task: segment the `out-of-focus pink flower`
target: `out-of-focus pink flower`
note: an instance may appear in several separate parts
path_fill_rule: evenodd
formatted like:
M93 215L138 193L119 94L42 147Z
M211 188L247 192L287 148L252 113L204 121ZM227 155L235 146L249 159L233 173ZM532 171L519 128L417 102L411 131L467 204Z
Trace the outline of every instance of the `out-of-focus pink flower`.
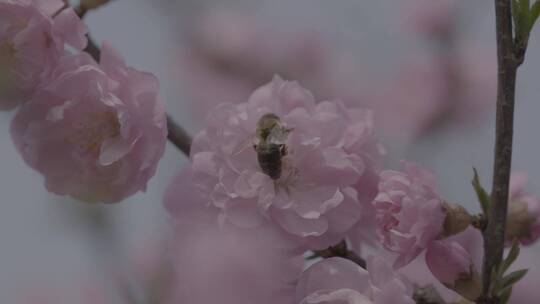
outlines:
M196 304L219 303L229 304L276 303L293 304L295 287L302 269L303 257L296 242L276 227L268 223L252 229L242 229L228 223L219 223L219 211L215 206L205 204L208 198L194 185L192 170L188 169L179 175L170 185L164 199L165 205L174 218L175 226L171 255L176 271L174 291L176 300L170 303L185 303Z
M61 286L57 286L44 282L35 283L35 285L27 285L23 288L16 290L14 296L14 301L9 303L22 304L51 304L66 303L89 304L111 304L113 303L111 295L109 290L93 281L88 282L88 281L81 280L77 285L73 284L64 284Z
M339 258L329 258L314 264L304 272L297 287L296 294L296 303L309 304L394 304L404 304L415 303L412 298L412 290L405 278L397 273L382 258L371 256L368 260L368 272L349 260Z
M372 108L377 114L377 125L386 135L406 140L413 140L449 122L461 125L465 122L473 122L493 104L496 81L496 66L495 56L489 56L490 61L486 60L486 53L483 49L480 56L471 56L469 46L463 53L457 44L456 49L444 54L433 53L431 57L423 55L416 61L406 60L397 74L387 79L373 79L373 72L359 65L357 58L348 54L320 36L297 28L292 25L281 31L274 24L268 26L248 12L219 8L213 8L204 12L189 29L187 46L174 55L178 57L175 76L181 78L186 85L184 89L198 113L205 113L217 104L223 102L239 103L245 100L253 90L261 85L275 73L281 74L299 81L312 89L316 96L327 98L339 97L346 105ZM453 0L444 0L426 4L424 0L418 0L423 3L411 22L431 31L443 31L445 27L450 27L457 8Z
M80 50L86 46L86 35L87 30L85 26L72 9L66 9L60 12L54 19L49 15L50 11L58 7L58 1L39 1L24 0L20 1L3 1L0 5L0 60L0 109L10 109L26 101L43 79L54 69L60 58L66 53L65 44Z
M509 201L507 220L506 235L507 245L511 245L513 239L517 238L522 245L532 245L540 236L540 199L536 196L529 193L524 190L525 185L527 181L527 175L524 173L515 173L511 175Z
M395 76L385 83L385 88L375 87L370 97L365 99L365 103L377 113L377 125L390 136L408 139L414 139L426 134L448 123L455 123L456 127L472 123L493 104L496 96L496 57L490 52L478 52L467 49L467 51L459 51L442 59L438 56L424 56L418 59L411 59L403 65Z
M482 289L481 280L470 255L459 243L452 241L434 241L428 247L425 258L427 265L434 276L447 287L455 291L469 300L474 301L480 294Z
M166 140L166 127L164 107L158 96L159 85L157 79L152 75L127 67L120 57L105 44L102 49L101 68L89 56L83 53L62 58L46 85L37 91L31 101L23 106L12 123L11 131L13 140L26 163L44 176L46 188L52 192L63 195L68 195L89 202L116 202L141 190L145 190L147 182L155 172L157 163L163 154Z
M180 52L177 69L195 110L201 114L205 114L219 103L228 102L243 102L257 88L264 84L276 73L291 79L297 79L313 88L319 97L331 79L327 76L329 56L319 33L298 28L284 27L280 30L275 23L266 24L242 9L219 8L215 7L202 12L196 22L188 27L188 44ZM327 81L320 81L322 77Z
M443 209L443 202L436 190L435 179L432 173L410 162L403 162L406 172L401 172L389 170L381 172L380 176L379 193L373 203L377 212L377 223L379 238L383 246L389 250L398 254L394 267L398 268L407 264L415 258L434 240L442 235L445 216Z
M426 0L416 0L412 1L406 1L406 6L402 12L405 11L404 20L405 28L415 32L432 36L439 37L448 35L452 30L453 32L457 19L457 15L458 1L454 0L440 0L436 1Z
M195 183L206 190L209 202L220 209L223 218L239 226L255 227L269 217L289 233L297 237L311 249L321 249L339 242L363 215L363 204L369 204L358 199L358 191L364 190L358 183L364 175L372 170L379 153L373 134L373 119L371 111L354 108L347 108L338 102L321 102L317 104L311 94L294 82L287 82L276 77L272 82L255 91L246 104L222 104L209 114L206 129L195 137L191 154L192 167L197 177ZM274 180L262 170L253 145L257 143L255 136L258 120L268 112L279 116L281 126L290 130L283 142L287 152L281 159L281 176Z

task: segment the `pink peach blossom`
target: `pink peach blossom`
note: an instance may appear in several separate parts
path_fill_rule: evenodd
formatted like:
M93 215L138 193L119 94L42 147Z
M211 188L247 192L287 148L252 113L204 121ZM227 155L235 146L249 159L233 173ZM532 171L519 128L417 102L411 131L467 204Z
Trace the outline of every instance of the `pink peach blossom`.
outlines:
M457 292L469 300L473 301L481 294L481 280L470 255L459 243L452 241L435 241L430 244L426 252L426 263L433 275L442 283L447 287Z
M66 303L89 304L113 304L111 291L95 281L82 279L74 284L67 282L62 285L56 285L46 281L42 282L36 282L32 284L25 283L24 287L19 288L15 291L13 296L14 300L9 303L20 304L53 304Z
M453 290L445 286L433 275L426 262L425 252L423 252L409 264L399 269L416 287L421 288L432 286L447 304L457 302L463 298ZM465 249L471 258L472 264L477 267L482 265L483 253L483 239L482 234L477 228L470 227L463 232L445 239L444 242L455 242L464 249ZM480 269L476 267L475 271L480 271Z
M11 132L15 145L27 164L45 176L45 185L48 190L58 194L71 196L89 202L117 202L140 190L144 191L147 183L155 172L157 163L163 154L166 140L166 127L164 107L158 96L159 85L157 80L153 75L127 67L120 57L109 46L104 45L102 49L101 67L97 65L89 56L84 53L63 57L45 85L37 91L32 99L22 107L12 123Z
M255 91L245 104L222 104L212 111L207 120L207 127L194 138L191 159L198 187L204 188L210 203L219 208L224 219L242 227L255 227L269 217L286 231L313 249L321 249L339 242L362 216L365 202L359 200L358 193L364 189L357 184L363 175L370 171L379 154L373 134L373 114L367 110L344 107L341 103L324 101L317 104L311 94L296 83L275 78L272 82ZM253 144L257 123L261 116L272 112L279 117L284 128L291 129L284 143L288 152L282 159L280 179L274 180L261 169Z
M432 36L445 36L454 30L454 28L457 23L458 1L454 0L440 0L436 1L426 0L416 0L412 1L406 1L406 6L403 11L407 13L402 17L404 17L405 28L415 32Z
M296 294L296 303L307 304L313 304L317 303L324 304L410 304L415 303L412 298L412 289L405 278L395 272L383 259L372 256L368 259L368 271L364 270L351 261L340 258L331 258L323 260L313 265L304 272L297 287Z
M398 268L407 264L415 258L434 240L442 235L445 216L443 210L443 202L436 190L435 178L433 174L415 164L403 161L405 172L401 172L389 170L381 172L380 176L379 193L373 203L375 207L379 239L383 246L389 250L398 254L394 267Z
M245 229L219 221L219 209L212 205L205 204L208 198L193 181L193 172L188 168L179 175L170 185L166 193L164 201L167 208L173 217L175 227L171 255L176 271L174 291L176 300L170 303L183 303L198 304L217 303L232 304L273 303L293 304L295 286L301 272L303 263L302 253L295 241L275 226L268 223L255 228Z
M507 226L506 233L507 245L511 244L513 239L517 238L522 245L530 245L537 241L540 236L540 198L525 191L524 188L527 181L527 175L524 173L513 173L511 177L510 184L509 202L507 218Z
M0 72L0 109L10 109L26 101L43 80L55 67L62 56L66 53L65 46L69 45L77 50L82 50L86 45L86 27L72 9L65 9L53 18L49 15L51 11L58 8L58 1L11 0L0 3L0 60L0 64L3 68Z

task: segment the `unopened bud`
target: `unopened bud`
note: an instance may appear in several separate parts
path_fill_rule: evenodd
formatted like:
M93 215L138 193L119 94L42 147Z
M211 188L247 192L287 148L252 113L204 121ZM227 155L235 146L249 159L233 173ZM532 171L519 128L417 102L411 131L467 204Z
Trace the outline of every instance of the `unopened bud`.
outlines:
M540 236L540 199L533 195L523 190L527 180L526 175L522 174L512 174L510 185L510 194L508 207L506 231L506 244L510 245L515 238L523 245L529 245L535 242Z
M433 275L443 284L448 288L453 290L466 299L473 301L480 296L482 289L482 283L479 275L475 268L470 255L463 247L456 242L444 241L436 241L431 243L426 252L426 263Z
M506 228L506 236L507 244L511 243L513 239L518 239L521 244L528 245L537 240L540 235L540 224L538 221L540 203L536 198L531 198L527 200L511 201L508 207L507 223Z
M464 231L468 228L471 223L471 216L465 208L458 204L445 202L441 205L445 214L444 228L443 235L446 237L454 235Z

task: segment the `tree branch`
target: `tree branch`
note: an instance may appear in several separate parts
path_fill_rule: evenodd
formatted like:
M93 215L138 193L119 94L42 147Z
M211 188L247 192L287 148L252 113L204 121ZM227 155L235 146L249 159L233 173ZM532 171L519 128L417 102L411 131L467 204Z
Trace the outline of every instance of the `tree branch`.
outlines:
M167 114L167 121L168 137L167 135L168 140L187 156L189 157L190 153L190 149L192 141L192 139L188 133Z
M497 303L498 299L489 294L491 285L491 274L500 263L503 255L509 186L509 181L511 169L515 88L517 69L523 59L517 58L513 41L511 0L495 0L497 49L498 74L496 125L495 151L493 171L493 179L490 208L488 218L488 224L484 236L483 294L483 298L479 303Z

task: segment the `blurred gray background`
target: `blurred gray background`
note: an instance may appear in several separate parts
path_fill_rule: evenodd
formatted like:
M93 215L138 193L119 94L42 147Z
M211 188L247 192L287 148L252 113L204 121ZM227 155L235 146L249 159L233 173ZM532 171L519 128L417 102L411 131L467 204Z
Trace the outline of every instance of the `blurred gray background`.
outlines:
M127 256L136 255L147 247L159 243L168 234L167 217L161 205L162 196L167 185L176 172L186 163L186 158L169 144L156 175L150 182L146 193L139 194L121 203L108 206L90 206L47 193L42 184L42 177L25 165L11 143L9 125L13 113L0 113L0 279L0 303L14 303L13 296L50 285L62 290L71 284L83 284L89 282L107 283L112 278L102 271L102 264L109 271L128 263ZM210 1L136 0L116 0L108 5L87 15L86 21L95 40L108 40L121 52L129 65L154 73L161 82L162 96L168 107L168 112L193 134L201 123L193 120L186 99L178 89L178 80L172 77L169 63L171 56L182 42L181 30L185 20L191 17L191 10ZM394 52L415 47L407 44L393 25L402 7L399 0L335 0L262 0L243 2L264 18L280 23L283 19L319 29L340 44L358 54L358 61L374 69L390 72L394 67L392 61L387 60ZM478 168L485 185L489 187L491 173L494 136L494 108L470 125L442 130L407 147L398 147L391 152L392 163L401 158L415 160L434 170L438 176L441 193L449 200L463 203L471 210L478 210L470 183L473 166ZM540 62L539 45L540 29L536 29L531 38L526 63L519 71L515 130L514 169L528 171L530 178L529 190L540 194L540 146L539 141L540 115ZM492 1L484 0L462 2L464 11L461 31L465 39L485 44L493 50L495 41ZM109 241L97 238L88 231L87 214L100 214L104 210L116 233ZM114 243L120 253L113 254L107 244ZM220 4L237 4L243 1L221 0Z

